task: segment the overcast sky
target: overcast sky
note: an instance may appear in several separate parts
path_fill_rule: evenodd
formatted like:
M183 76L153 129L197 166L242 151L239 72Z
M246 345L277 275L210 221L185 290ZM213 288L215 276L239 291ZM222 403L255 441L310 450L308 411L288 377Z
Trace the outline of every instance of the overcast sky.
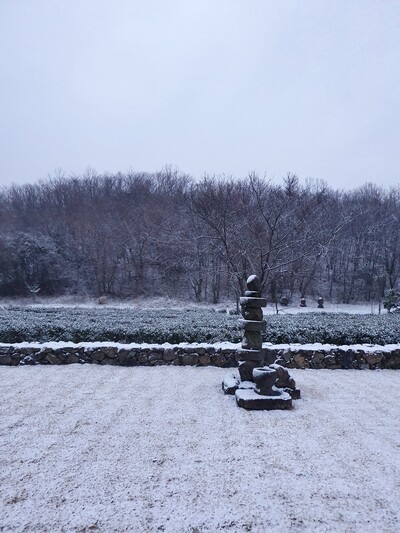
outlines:
M388 186L400 183L400 0L0 0L0 184L35 182L62 168L66 174L82 174L89 166L99 172L137 170L156 171L168 164L199 178L203 173L244 177L252 170L278 181L290 170L301 178L320 178L336 188L352 188L369 181Z

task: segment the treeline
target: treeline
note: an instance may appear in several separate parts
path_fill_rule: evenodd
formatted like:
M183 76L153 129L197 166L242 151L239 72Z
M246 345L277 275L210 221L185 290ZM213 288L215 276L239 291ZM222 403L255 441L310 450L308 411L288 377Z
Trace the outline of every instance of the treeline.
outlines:
M255 272L260 276L266 296L276 302L282 297L323 297L343 302L379 300L387 289L396 287L400 268L400 188L385 190L371 183L351 192L336 191L319 181L300 182L295 175L289 175L279 184L251 175L245 179L204 177L200 182L178 172L167 169L157 173L136 172L102 176L89 171L82 177L66 178L60 175L38 183L4 188L0 195L0 296L53 295L69 294L131 298L142 296L172 296L216 303L227 298L235 299L242 293L247 276Z

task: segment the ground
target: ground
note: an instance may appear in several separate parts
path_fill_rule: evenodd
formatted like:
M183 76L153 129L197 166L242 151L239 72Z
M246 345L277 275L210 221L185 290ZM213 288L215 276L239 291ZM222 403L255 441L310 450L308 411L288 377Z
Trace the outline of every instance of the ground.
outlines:
M141 367L131 368L84 365L70 365L63 367L1 367L0 373L0 531L191 532L283 532L287 531L344 532L400 532L400 371L291 370L304 396L291 411L248 412L237 407L233 397L222 394L221 383L225 371L219 368L167 367Z

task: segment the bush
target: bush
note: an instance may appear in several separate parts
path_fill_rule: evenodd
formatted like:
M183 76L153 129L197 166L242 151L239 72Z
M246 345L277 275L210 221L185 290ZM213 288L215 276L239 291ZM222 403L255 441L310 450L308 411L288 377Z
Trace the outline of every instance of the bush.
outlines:
M143 310L107 308L57 308L9 306L0 309L0 343L65 341L82 342L108 341L126 343L157 343L203 342L212 343L224 341L239 342L241 338L241 332L237 325L237 317L217 313L211 310ZM316 313L294 315L279 315L267 316L267 330L263 338L264 342L281 343L328 343L337 345L366 343L379 344L400 343L400 314L390 314L382 316Z

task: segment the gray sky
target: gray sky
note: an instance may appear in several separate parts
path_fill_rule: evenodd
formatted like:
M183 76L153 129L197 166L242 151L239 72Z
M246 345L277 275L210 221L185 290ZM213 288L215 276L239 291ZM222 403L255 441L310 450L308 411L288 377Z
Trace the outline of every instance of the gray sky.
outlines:
M68 174L82 174L89 166L98 171L157 170L169 164L199 178L206 172L244 177L252 170L278 181L290 170L301 178L320 178L337 188L352 188L369 181L388 186L400 183L400 0L29 0L0 0L0 184L34 182L61 168Z

